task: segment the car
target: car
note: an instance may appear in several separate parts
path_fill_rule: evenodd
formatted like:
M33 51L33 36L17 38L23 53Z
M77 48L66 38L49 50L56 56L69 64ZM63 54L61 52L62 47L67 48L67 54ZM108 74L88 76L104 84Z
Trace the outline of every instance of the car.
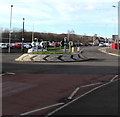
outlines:
M11 47L13 48L22 48L22 44L20 43L16 43L16 44Z
M6 43L0 43L0 48L8 48L8 47Z
M99 43L99 47L105 47L107 46L103 43Z
M99 43L99 47L110 47L111 45L112 44L106 43Z
M55 47L59 47L60 45L56 42L53 43Z
M24 48L29 49L33 46L32 45L27 43L24 43L23 46Z

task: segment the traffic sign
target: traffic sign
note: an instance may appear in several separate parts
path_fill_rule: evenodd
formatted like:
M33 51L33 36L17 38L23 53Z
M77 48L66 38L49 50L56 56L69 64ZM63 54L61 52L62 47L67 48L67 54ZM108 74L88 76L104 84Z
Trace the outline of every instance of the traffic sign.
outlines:
M39 44L40 43L36 42L36 46L39 46Z
M65 42L64 40L64 46L68 45L67 44L66 40Z

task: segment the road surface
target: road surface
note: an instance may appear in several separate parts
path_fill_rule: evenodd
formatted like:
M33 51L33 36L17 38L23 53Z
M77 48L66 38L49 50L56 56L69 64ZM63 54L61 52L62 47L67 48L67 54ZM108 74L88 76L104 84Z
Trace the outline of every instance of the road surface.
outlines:
M20 54L10 53L12 54L4 53L3 56L2 66L3 78L3 114L6 115L18 115L23 114L26 112L30 112L33 110L38 110L42 108L53 104L60 103L61 105L47 109L40 111L29 113L31 115L45 115L50 112L54 110L57 107L62 105L61 102L61 99L63 103L69 95L78 87L98 83L102 83L100 84L99 84L84 88L83 89L78 91L77 94L72 98L77 98L77 97L94 88L107 82L108 82L117 75L118 75L118 57L114 56L108 55L99 51L98 52L98 47L86 47L83 52L82 55L92 59L88 60L90 61L79 62L75 62L55 63L42 63L36 62L38 63L22 62L14 62L15 58L20 56ZM98 112L94 113L96 114L104 114L104 111ZM92 108L96 102L93 103L89 105L91 105L90 107ZM111 102L110 108L108 108L108 111L113 112L111 111L110 111L112 103ZM88 108L88 112L85 110L83 111L89 114L89 110ZM113 101L116 103L112 106L117 105L117 101ZM114 88L113 87L113 91L111 87L111 94L114 90ZM117 93L115 97L114 99L117 99ZM87 97L85 101L89 101ZM101 101L101 105L103 103L102 99ZM108 107L109 107L110 102L109 104L108 102ZM109 96L112 98L112 95ZM89 103L86 102L86 104L89 104ZM83 106L79 107L82 108ZM113 115L115 112L114 110ZM100 107L103 108L105 107Z

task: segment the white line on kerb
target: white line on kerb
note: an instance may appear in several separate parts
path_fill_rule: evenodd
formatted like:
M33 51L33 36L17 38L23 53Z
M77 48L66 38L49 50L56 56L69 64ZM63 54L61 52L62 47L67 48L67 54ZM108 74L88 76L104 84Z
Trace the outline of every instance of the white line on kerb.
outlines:
M30 114L31 113L32 113L46 109L56 106L63 105L65 103L59 103L51 105L41 108L37 109L27 112L20 114L21 116Z
M7 74L11 75L15 75L15 73L9 72L5 72L7 73L0 74L0 76L6 75Z
M6 72L6 74L14 75L15 73L10 72Z
M48 117L58 111L69 105L74 102L86 95L93 92L94 91L98 89L111 83L116 81L118 80L115 80L111 82L108 82L99 86L92 89L80 96L67 103L60 107L49 113L44 117Z
M117 75L116 75L109 81L111 82L119 76Z
M5 74L0 74L0 76L4 75Z

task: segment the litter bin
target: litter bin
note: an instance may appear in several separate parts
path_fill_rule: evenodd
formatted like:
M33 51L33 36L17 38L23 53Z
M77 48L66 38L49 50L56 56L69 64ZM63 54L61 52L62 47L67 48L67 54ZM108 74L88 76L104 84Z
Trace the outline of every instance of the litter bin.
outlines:
M118 49L119 48L118 43L112 43L112 49ZM119 45L120 45L120 44L119 43Z

